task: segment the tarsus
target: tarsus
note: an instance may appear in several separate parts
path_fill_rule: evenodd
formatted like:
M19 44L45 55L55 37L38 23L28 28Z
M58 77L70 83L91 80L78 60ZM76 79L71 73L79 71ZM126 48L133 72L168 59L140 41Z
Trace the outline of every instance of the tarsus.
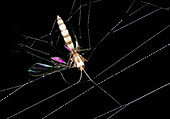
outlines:
M102 88L96 83L92 80L92 79L87 73L85 70L83 70L86 75L92 83L102 91L107 95L113 100L120 106L123 106L119 103L121 102L118 102L115 98Z

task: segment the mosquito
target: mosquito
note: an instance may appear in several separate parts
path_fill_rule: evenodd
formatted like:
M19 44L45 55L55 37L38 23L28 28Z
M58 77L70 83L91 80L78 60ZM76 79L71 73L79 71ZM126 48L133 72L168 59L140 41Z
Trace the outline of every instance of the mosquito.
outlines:
M83 56L78 53L78 52L88 50L90 49L80 49L79 46L77 39L75 42L76 47L75 47L71 37L67 28L64 22L60 16L58 14L57 16L57 23L59 28L61 32L61 34L65 42L65 43L64 47L70 52L69 54L69 58L67 62L67 64L62 58L58 57L52 57L51 56L50 61L53 65L54 66L43 63L36 63L31 67L30 67L28 71L30 75L35 76L40 76L48 74L48 75L52 72L60 72L63 79L67 84L74 85L80 83L82 78L82 72L86 73L85 74L92 83L107 95L113 100L120 106L121 106L121 103L119 102L111 95L98 85L97 85L87 73L84 68L85 66L84 62L87 61ZM80 71L80 75L79 80L75 83L73 84L69 82L66 80L61 72L61 71L69 69L71 69L72 68L78 68ZM40 52L42 51L37 51ZM30 48L29 46L28 48ZM34 50L33 48L32 50Z
M31 75L32 72L32 75L36 73L41 73L41 70L47 70L45 71L49 70L50 72L50 68L54 68L54 69L58 71L65 70L69 68L73 68L78 67L76 68L80 69L80 79L75 83L79 83L81 81L82 77L82 72L84 69L84 64L85 66L84 62L87 61L85 58L78 53L79 49L79 46L77 40L76 43L76 48L74 48L74 44L73 44L71 36L70 37L69 32L65 24L64 23L64 22L58 14L57 17L57 23L61 32L61 36L62 35L65 42L65 43L64 47L71 52L68 54L70 54L68 62L66 63L62 58L58 57L51 57L51 61L55 66L53 67L53 66L41 63L37 63L34 65L28 70ZM68 82L65 80L68 84L70 82ZM36 76L35 74L34 76Z

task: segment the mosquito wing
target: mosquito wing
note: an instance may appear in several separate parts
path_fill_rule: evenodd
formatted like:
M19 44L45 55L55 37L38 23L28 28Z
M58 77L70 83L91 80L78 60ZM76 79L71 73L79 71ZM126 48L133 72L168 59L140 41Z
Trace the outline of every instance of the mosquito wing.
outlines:
M42 63L36 63L31 67L30 67L28 71L29 75L36 77L41 76L49 75L56 72L62 71L67 69L69 68L64 65L56 65L58 64L54 65L54 66Z

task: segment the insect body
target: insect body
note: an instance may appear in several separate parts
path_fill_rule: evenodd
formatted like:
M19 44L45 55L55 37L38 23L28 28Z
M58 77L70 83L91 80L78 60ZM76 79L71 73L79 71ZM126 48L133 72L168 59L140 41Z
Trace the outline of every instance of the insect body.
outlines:
M44 76L52 74L56 72L59 72L61 75L64 81L69 84L74 85L71 83L67 82L67 80L66 80L61 72L68 69L77 67L77 68L81 70L79 80L75 83L73 84L77 84L81 81L82 77L82 72L86 73L85 74L92 83L97 87L104 93L107 95L118 104L121 106L121 104L113 97L97 84L93 81L93 80L87 73L84 68L84 62L87 61L86 59L81 56L78 52L79 51L83 51L82 49L80 50L78 48L78 44L77 39L75 44L76 46L75 48L74 45L72 41L71 37L67 28L60 16L58 14L57 19L57 23L61 32L62 35L65 42L65 48L69 50L70 51L70 55L69 59L67 63L63 60L61 59L63 58L57 57L55 56L50 58L50 60L47 60L34 54L30 52L27 52L30 54L44 60L49 62L53 64L51 65L50 65L42 63L36 63L31 67L30 67L28 71L30 75L35 76ZM25 47L34 51L38 51L40 53L47 54L47 53L37 50L25 45ZM86 50L88 49L83 49ZM71 64L74 63L73 65ZM34 40L36 40L35 38Z
M76 47L74 47L74 45L72 41L71 36L70 37L69 32L60 16L57 16L57 22L62 35L65 42L65 46L64 47L70 51L70 55L69 59L67 63L59 57L51 57L49 61L48 59L48 62L52 63L53 66L47 64L41 63L37 63L30 67L28 71L30 75L35 76L42 76L53 73L62 71L70 68L74 68L76 67L81 70L80 75L80 77L77 83L79 83L81 81L82 77L82 71L84 71L84 62L88 60L85 59L77 52L81 50L78 49L78 43L76 40ZM62 76L62 77L66 83L67 82L69 85L70 83L66 81L63 75ZM35 49L31 48L29 48L33 50ZM31 54L35 56L34 54L30 53ZM39 52L43 53L40 51L39 51ZM40 58L43 59L45 58ZM41 57L39 57L37 56L39 58Z
M77 49L74 48L74 44L73 43L70 34L69 36L69 31L67 29L66 24L65 26L64 22L58 14L57 18L57 22L59 26L59 28L66 44L66 48L67 46L68 50L72 51L70 53L70 57L68 61L67 65L70 65L71 67L73 61L74 63L74 67L76 67L80 69L80 71L84 70L84 63L85 59L78 53L77 54Z

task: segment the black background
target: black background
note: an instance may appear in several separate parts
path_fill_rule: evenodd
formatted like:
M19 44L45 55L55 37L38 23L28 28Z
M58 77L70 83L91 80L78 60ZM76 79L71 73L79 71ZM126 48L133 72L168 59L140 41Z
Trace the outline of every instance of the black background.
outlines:
M29 76L27 71L30 66L39 60L33 58L21 49L16 46L25 39L21 37L21 33L27 35L34 37L39 37L49 33L57 14L59 14L65 21L68 17L73 1L62 0L53 2L49 1L34 2L28 1L10 3L7 3L4 12L2 25L4 26L1 48L2 69L0 85L0 90L27 82L29 79L34 80L35 78ZM89 75L92 78L132 50L155 34L169 24L170 19L169 11L162 10L113 34L111 34L101 43L92 56L89 61L85 63L85 69ZM117 75L101 85L100 86L107 91L121 103L125 104L169 82L169 48L167 48L154 55L125 71ZM125 13L132 1L121 1L102 1L92 5L90 19L90 29L92 46L94 47L109 31L114 26L122 19L124 20L119 27L124 25L156 9L157 8L149 6L142 10L132 17L128 17ZM57 73L46 77L45 77L40 80L26 86L10 97L0 102L0 118L4 119L33 104L51 95L68 86L62 79L60 75ZM118 105L100 90L96 88L66 106L49 117L53 119L55 118L60 119L68 117L71 118L92 118L118 106ZM169 93L170 88L167 87L159 91L129 106L121 112L113 117L118 119L127 118L154 118L160 115L162 119L165 119L169 117L168 109L170 105L169 101L170 97ZM13 118L36 118L38 119L43 117L93 85L93 84L89 82L77 85L71 89L60 94L51 99L20 114ZM99 82L112 75L169 43L169 33L170 29L168 29L143 46L128 57L123 60L93 81ZM87 13L88 7L84 7L82 11L82 16L81 25L83 41L83 47L87 47L87 36L86 31ZM79 76L79 70L69 70L64 72L66 78L70 80ZM73 19L69 22L74 28L76 34L78 34L77 28L78 20L78 14L77 12ZM166 8L170 5L166 0L152 3ZM141 6L141 3L136 2L133 9L131 9L130 13ZM0 93L1 98L5 97L5 96L15 90L3 92ZM84 57L88 59L90 52L86 52ZM83 73L83 81L89 80ZM79 3L76 2L74 12L78 7ZM89 3L82 0L82 4Z

